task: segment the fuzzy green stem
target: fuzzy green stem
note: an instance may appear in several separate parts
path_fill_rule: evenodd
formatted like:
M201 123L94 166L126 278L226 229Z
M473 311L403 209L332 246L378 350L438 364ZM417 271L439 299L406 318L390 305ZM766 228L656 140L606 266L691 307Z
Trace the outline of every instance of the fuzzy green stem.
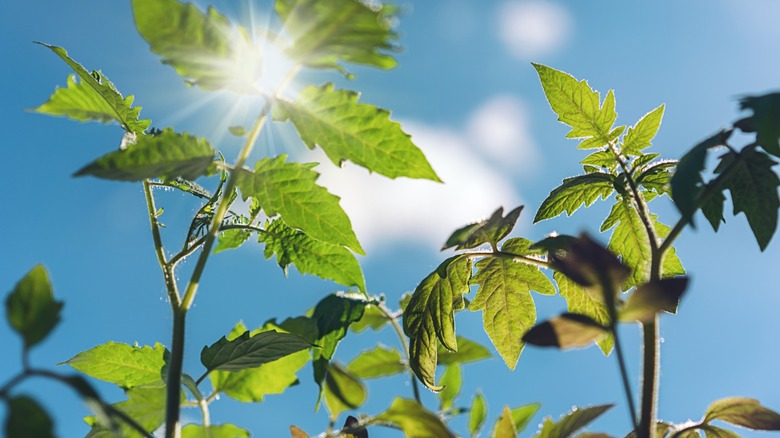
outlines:
M159 264L162 270L168 296L172 309L174 310L180 305L180 298L172 266L166 260L160 231L160 227L154 198L149 180L144 180L143 186L147 207L155 250Z

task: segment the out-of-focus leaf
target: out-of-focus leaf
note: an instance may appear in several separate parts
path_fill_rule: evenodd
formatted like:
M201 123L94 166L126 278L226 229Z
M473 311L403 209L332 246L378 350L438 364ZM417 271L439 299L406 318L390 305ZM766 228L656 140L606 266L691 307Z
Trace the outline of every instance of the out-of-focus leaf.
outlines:
M756 138L758 143L770 154L780 157L780 93L777 92L759 96L746 96L740 100L740 108L744 110L753 110L753 115L735 123L735 126L745 132L756 132Z
M518 432L512 417L512 412L508 406L504 406L501 415L494 426L491 436L493 438L516 438Z
M54 426L50 417L40 404L30 397L25 395L20 395L9 399L7 404L8 408L5 423L5 436L8 438L45 438L54 437Z
M637 123L634 127L629 128L623 140L623 145L622 152L627 155L640 155L642 150L650 146L652 140L658 132L663 116L665 105L662 105L644 115Z
M369 328L373 330L378 330L385 326L389 321L388 317L381 311L377 305L369 304L365 306L363 315L360 320L355 322L350 325L350 329L357 333L359 333Z
M478 343L469 339L458 336L456 338L458 349L457 351L451 351L440 345L438 349L438 364L443 365L462 364L490 358L491 354L489 349Z
M389 423L402 430L407 437L424 438L454 438L455 436L447 427L438 416L427 410L415 401L396 397L389 409L376 416L371 422L380 424Z
M347 370L356 377L365 379L374 378L398 374L404 372L406 367L399 352L394 349L385 347L380 344L375 348L370 350L364 351L347 365Z
M166 387L162 386L155 387L145 387L131 388L126 393L128 400L112 405L117 409L121 411L132 419L150 434L161 426L165 420ZM102 438L115 437L111 430L95 422L94 417L88 417L84 420L93 427L86 438ZM139 433L125 422L117 421L121 437L141 437Z
M25 348L28 349L45 339L51 332L60 320L60 312L63 306L63 302L54 300L51 284L46 269L41 265L36 265L18 282L6 300L6 318L11 326L23 339Z
M530 329L523 337L523 341L532 345L544 347L552 346L563 349L580 347L584 347L596 341L602 336L608 332L608 328L603 326L589 317L584 315L567 313L561 315L539 324Z
M651 321L655 318L656 314L662 311L670 313L676 313L679 301L684 292L687 287L688 281L688 277L676 277L656 280L652 280L637 287L635 291L631 294L619 312L619 317L621 321L634 321L647 322Z
M477 393L474 397L472 403L469 416L468 425L469 432L472 436L476 436L484 423L487 415L487 406L484 397L481 393Z
M594 299L604 301L608 304L621 289L621 285L625 282L631 273L630 269L608 250L584 234L576 240L572 240L564 253L551 253L550 260L553 268L562 273L579 285L585 287Z
M610 323L609 313L603 301L595 298L582 287L559 272L554 272L553 277L558 286L560 295L566 299L568 312L585 315L589 317L600 325L607 327ZM607 355L611 352L614 345L614 337L609 333L605 333L602 338L596 341L603 353Z
M298 427L294 425L291 425L290 428L291 438L311 438L308 434Z
M519 206L503 216L503 207L501 207L494 212L489 219L467 225L457 230L449 237L442 250L454 247L458 250L474 248L484 243L489 243L493 246L496 246L498 242L509 234L514 227L524 206Z
M773 431L780 430L780 414L763 406L758 400L749 398L739 397L732 397L713 402L707 409L703 422L708 423L717 419L739 426L754 430L766 430Z
M250 433L246 430L231 424L213 425L207 426L209 427L193 424L187 424L182 429L181 434L181 438L250 438Z
M596 172L565 179L562 185L553 190L543 202L534 219L534 223L547 219L553 218L565 212L570 216L584 204L587 208L600 198L607 199L614 191L615 177L607 173Z
M584 427L613 406L612 404L581 408L575 408L564 416L557 422L553 422L550 418L547 418L540 432L535 435L535 438L568 438L575 432Z
M169 354L163 345L157 343L152 347L147 346L139 347L121 343L109 342L80 353L63 363L68 365L81 372L97 379L113 383L123 388L162 384L161 373Z
M455 399L459 394L462 386L462 375L460 365L455 364L453 365L447 366L439 382L443 389L437 394L440 401L440 406L442 411L446 410L452 407Z
M330 363L327 367L327 371L325 375L323 397L327 408L330 413L331 420L337 418L341 412L357 409L365 402L367 396L366 389L361 381L339 365L335 363Z
M531 404L512 409L511 412L512 419L515 424L515 427L518 433L522 432L527 426L541 405L537 403Z

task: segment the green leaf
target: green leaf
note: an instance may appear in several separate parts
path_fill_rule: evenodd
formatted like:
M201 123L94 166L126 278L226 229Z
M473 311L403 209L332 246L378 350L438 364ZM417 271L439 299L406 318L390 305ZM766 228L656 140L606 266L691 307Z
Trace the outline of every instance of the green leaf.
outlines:
M584 427L613 406L612 404L581 408L575 408L557 422L553 422L551 419L547 418L541 431L534 437L539 438L567 438L573 435L574 432Z
M425 386L435 392L443 389L434 384L437 361L437 347L439 342L450 351L457 351L455 331L453 301L456 296L468 293L471 273L471 260L467 257L455 256L446 260L417 286L403 314L403 331L410 339L409 349L410 365L412 369Z
M440 410L444 411L451 408L455 399L459 395L462 385L462 378L461 367L457 364L452 364L454 365L447 366L439 382L443 389L437 394L440 401Z
M329 279L346 286L357 286L364 294L366 290L365 281L359 264L354 255L346 248L315 239L304 233L287 226L283 220L278 219L270 223L266 223L265 232L259 234L258 241L265 244L264 254L267 259L276 254L278 265L287 273L288 265L293 264L303 274L312 274L324 279Z
M353 231L349 218L339 205L339 198L315 183L320 174L312 170L316 163L285 163L286 155L281 155L274 158L263 158L256 163L254 172L240 170L238 184L244 200L250 197L256 198L268 216L280 214L285 223L300 230L312 238L336 245L345 246L362 255L364 253Z
M472 278L471 283L479 286L476 296L469 306L470 311L482 310L484 328L495 347L510 369L514 369L523 348L522 338L526 331L531 328L536 321L536 310L530 291L533 290L546 295L554 295L556 291L549 279L536 267L506 257L488 256L477 262L478 273Z
M641 174L636 179L636 183L648 190L654 191L660 195L665 194L671 196L671 189L670 182L677 162L673 160L663 160L654 163L643 170Z
M629 128L623 140L622 152L627 155L640 155L642 150L650 146L652 140L658 132L663 116L665 105L662 105L644 115L637 123L634 127Z
M389 111L368 104L358 103L359 93L346 90L335 90L331 82L320 87L309 86L303 90L294 102L281 99L277 100L274 117L282 120L291 119L305 144L312 149L318 146L323 149L334 164L341 166L344 161L350 161L369 170L392 178L403 177L428 179L439 182L440 180L421 151L412 141L409 135L402 131L400 124L389 119Z
M743 110L752 110L754 115L736 122L735 126L746 132L756 132L756 138L758 143L763 147L765 151L780 158L780 113L780 93L777 92L759 96L749 96L745 97L740 100L740 108Z
M327 372L325 376L325 382L323 394L325 404L330 414L331 419L336 419L341 412L357 409L366 401L367 395L366 389L362 382L343 368L337 364L332 363L327 365Z
M611 252L585 234L571 241L565 251L551 252L549 256L551 267L565 275L585 289L594 299L605 302L608 308L614 304L617 294L621 290L621 286L629 277L632 271Z
M63 363L68 365L81 372L97 379L113 383L123 388L131 388L140 386L162 384L162 370L166 363L169 354L162 344L157 343L152 347L147 346L139 347L121 343L108 342L80 353Z
M701 428L704 432L706 438L740 438L740 435L728 430L709 425L706 425Z
M236 32L227 18L210 6L205 14L194 5L173 0L133 0L132 4L136 27L139 33L150 45L150 50L163 58L163 63L171 65L182 78L190 85L196 85L206 90L227 89L241 93L252 93L256 91L255 85L260 73L260 53L258 48L253 46L249 32L240 26Z
M424 438L454 438L455 436L447 427L438 416L427 410L418 403L412 400L400 398L396 398L391 405L389 409L376 416L371 422L371 424L378 423L378 424L389 423L396 427L401 429L407 437Z
M250 438L250 432L234 425L230 424L204 426L193 424L186 424L181 431L181 438Z
M536 69L546 96L553 110L558 116L558 121L570 126L572 130L567 134L567 138L578 138L585 139L578 148L589 149L601 147L615 139L611 136L612 126L616 118L614 93L610 90L601 105L598 92L593 91L585 81L579 81L567 73L538 64L533 64Z
M279 359L302 350L306 350L312 346L306 339L296 335L271 330L252 335L247 331L230 341L224 336L218 341L210 346L205 346L201 352L201 362L208 371L220 370L227 371L238 371L259 366Z
M7 403L8 408L7 417L5 423L5 436L8 438L28 438L32 437L41 438L54 438L54 428L52 420L40 404L30 397L21 395L9 399Z
M502 413L495 425L491 437L494 438L516 438L518 432L512 417L512 412L508 406L504 406Z
M588 207L600 198L607 199L615 190L615 177L607 173L596 172L564 179L563 184L552 191L541 205L534 219L534 223L547 219L553 218L565 212L570 216L583 205Z
M462 364L482 360L491 357L490 350L476 342L457 335L456 340L458 349L455 351L451 351L440 345L438 349L438 365L444 365Z
M738 154L728 153L721 160L716 172L722 172L729 164L735 167L723 184L730 192L734 208L734 215L744 212L761 250L765 249L777 229L778 213L780 206L780 198L778 198L778 188L780 180L772 168L776 163L770 156L753 148L747 148Z
M213 252L215 254L226 250L238 248L245 242L246 242L251 235L252 231L245 229L230 229L219 232L218 242Z
M359 333L369 328L376 331L385 326L389 321L388 317L381 311L377 305L369 304L365 306L363 315L359 321L354 322L350 325L350 329L357 333Z
M400 353L396 350L391 348L387 348L380 344L373 349L364 351L354 359L347 365L347 370L356 377L364 379L375 378L403 373L406 368Z
M608 328L600 324L588 316L570 313L565 313L537 325L530 329L522 338L523 342L540 347L554 347L562 349L585 347L596 341L609 332Z
M516 430L520 433L526 428L530 421L541 406L537 403L535 404L531 404L512 409L511 412L512 420L514 421Z
M581 164L588 165L609 170L616 168L619 164L613 152L607 148L608 149L599 150L590 154L584 159L580 161Z
M151 178L171 179L178 177L188 180L193 180L206 174L214 159L215 151L205 139L196 137L186 133L180 134L169 128L156 135L143 135L138 137L136 143L126 149L117 150L104 155L76 172L74 176L90 175L105 179L125 181L140 181Z
M150 126L151 120L139 120L141 107L132 107L133 96L123 97L109 80L98 71L89 72L77 62L68 56L65 49L43 43L38 43L50 49L68 64L77 74L81 81L77 83L74 77L69 75L67 83L68 87L64 89L58 88L46 103L33 110L38 113L68 117L80 121L94 120L104 122L117 121L125 131L137 134L141 134Z
M64 302L54 300L51 284L46 269L41 265L36 265L15 285L14 289L6 300L6 318L11 326L23 339L25 349L29 349L46 338L60 321L60 313Z
M629 296L619 313L619 317L621 321L633 321L648 322L654 320L656 314L662 311L670 313L676 313L680 298L686 290L688 282L688 277L676 277L656 280L652 280L648 283L643 284L637 287L635 291Z
M507 239L501 247L501 251L507 253L524 256L528 255L541 256L545 255L546 251L536 248L534 243L530 240L520 237Z
M553 277L558 287L561 296L566 299L568 312L587 316L602 326L608 326L610 323L609 313L603 301L596 299L582 287L559 272L554 272ZM614 339L612 335L607 332L601 339L597 340L597 344L606 356L611 352L614 345Z
M524 206L519 206L503 216L503 207L498 208L488 219L482 221L467 225L457 230L449 237L442 250L454 247L458 250L474 248L484 243L490 243L492 247L496 247L497 243L511 232L515 225Z
M704 423L708 423L716 419L724 421L734 425L743 427L754 430L780 430L780 414L761 405L759 401L755 399L739 397L733 397L716 401L709 406L705 414Z
M112 405L117 409L123 412L150 433L158 429L165 422L166 389L163 385L159 387L142 387L129 389L126 393L128 400ZM95 423L94 417L88 417L84 420L93 426L87 437L92 438L115 437L111 430ZM120 437L141 437L139 433L124 422L119 421Z
M717 232L721 223L725 222L724 213L724 209L725 197L721 191L715 191L708 198L704 200L700 208L703 214L712 226L713 230Z
M233 372L227 371L215 371L211 373L210 378L215 392L222 392L234 399L244 402L255 402L262 401L266 395L283 393L287 388L299 382L296 374L309 361L309 353L305 349L260 366ZM246 327L240 322L231 331L226 338L230 341L234 340L246 331ZM251 332L249 336L272 330L283 332L282 328L269 322L262 327Z
M311 317L316 321L320 339L315 343L322 348L315 350L315 357L323 357L328 360L332 358L338 344L346 335L349 325L360 320L363 314L366 302L362 296L354 294L336 294L326 296L316 306Z
M472 403L469 416L468 425L469 432L472 436L476 436L484 423L487 415L487 406L484 398L481 393L477 393L474 397Z
M283 23L286 31L294 40L293 44L286 50L286 54L294 60L315 68L332 68L343 70L339 61L387 69L394 68L397 64L394 58L385 52L396 49L393 44L399 36L392 30L392 23L396 13L396 7L380 4L371 6L359 0L276 0L275 8Z

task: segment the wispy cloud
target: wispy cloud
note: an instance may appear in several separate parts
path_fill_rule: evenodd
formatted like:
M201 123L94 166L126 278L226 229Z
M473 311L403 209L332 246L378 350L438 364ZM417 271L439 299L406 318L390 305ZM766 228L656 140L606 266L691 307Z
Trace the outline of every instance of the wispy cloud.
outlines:
M561 5L548 1L521 1L513 0L501 4L498 11L498 30L500 40L505 44L507 49L513 56L523 59L535 57L551 52L559 48L566 42L571 31L572 21L567 10Z

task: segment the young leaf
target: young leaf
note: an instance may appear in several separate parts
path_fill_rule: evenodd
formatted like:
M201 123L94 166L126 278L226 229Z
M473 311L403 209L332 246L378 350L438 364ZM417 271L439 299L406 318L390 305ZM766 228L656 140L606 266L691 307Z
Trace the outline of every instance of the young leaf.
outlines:
M67 63L77 74L82 81L78 84L72 76L68 76L68 89L57 89L47 102L34 110L39 113L53 115L61 115L80 121L95 120L104 122L115 121L120 124L125 131L141 135L150 126L151 120L139 120L141 107L132 107L133 96L123 97L109 80L99 72L94 71L90 74L84 67L68 56L65 49L43 43L39 43L51 50Z
M158 387L142 387L129 389L126 393L128 400L112 405L134 420L138 424L151 434L151 432L156 430L165 422L165 413L166 389L163 385ZM95 421L94 417L88 417L84 420L93 427L87 437L99 437L106 436L110 430L99 424ZM116 423L119 427L122 437L134 437L139 436L138 432L124 422L120 421ZM115 436L111 434L107 436Z
M360 320L355 322L350 325L350 329L357 333L359 333L369 328L376 331L385 326L389 321L388 317L381 311L377 305L369 304L365 306L363 315Z
M121 343L108 342L81 353L60 364L66 364L81 372L97 379L113 383L123 388L129 388L152 385L162 385L162 370L165 365L169 354L163 345L157 343L152 347L147 346L139 347Z
M657 133L661 123L665 107L665 105L662 105L644 115L637 123L634 127L629 128L623 140L622 152L627 155L632 155L636 156L641 154L641 151L651 145L651 141Z
M339 198L315 183L320 174L311 169L317 164L286 163L286 155L280 155L275 158L265 158L258 161L253 172L240 170L238 184L244 200L250 197L256 198L268 216L280 214L285 223L294 228L299 229L312 238L336 245L345 246L362 255L364 253L354 233L349 218L339 205Z
M180 134L169 128L156 135L140 135L135 144L126 149L114 151L104 155L76 172L74 176L90 175L105 179L125 181L139 181L152 178L170 179L180 177L186 180L193 180L206 174L213 161L216 152L206 140L186 133Z
M568 312L587 316L602 326L607 326L610 324L609 313L603 301L596 299L582 287L571 280L560 272L554 272L553 277L558 287L561 296L566 299ZM604 354L608 355L611 351L614 345L614 337L607 332L597 343Z
M401 177L422 178L440 182L438 177L419 148L413 144L409 135L402 131L401 126L389 118L390 112L371 105L358 102L359 93L346 90L335 90L331 82L321 87L309 86L303 90L295 102L278 99L274 117L283 120L290 119L308 147L314 149L316 145L323 149L334 164L339 165L344 161L348 160L371 171L393 178ZM349 0L345 3L354 3Z
M566 138L580 138L585 140L578 147L584 149L598 148L608 144L616 138L612 131L612 126L617 116L615 109L614 93L610 90L601 105L598 92L592 90L585 80L579 81L567 73L539 64L533 64L538 74L547 99L553 110L558 116L559 121L572 127Z
M565 313L532 327L522 338L523 342L540 347L556 347L562 349L584 347L596 341L608 332L608 328L600 324L587 316L578 314Z
M244 229L229 229L220 232L217 244L212 253L216 254L223 251L240 247L243 243L247 241L251 235L252 231Z
M260 74L260 51L252 45L248 31L239 27L238 32L234 31L228 19L210 6L205 14L194 5L182 3L176 0L133 0L132 4L136 27L139 33L150 45L150 50L163 58L163 63L171 65L182 78L190 85L196 85L206 90L227 89L241 93L255 93L255 84Z
M392 20L396 11L394 7L386 5L372 6L357 0L276 0L275 8L283 23L286 31L294 40L293 45L286 50L287 55L309 67L343 69L338 63L340 61L387 69L397 66L395 58L383 52L393 50L397 35L392 29Z
M399 352L394 349L385 347L380 344L375 348L370 350L364 351L347 365L347 370L356 377L364 379L375 378L403 373L406 367Z
M470 311L483 310L483 326L491 340L509 368L514 369L523 347L522 336L536 321L536 309L530 293L533 290L546 295L555 295L555 288L546 276L536 267L505 257L489 256L476 263L479 272L471 279L471 284L480 285L476 296L469 307Z
M563 184L552 191L541 205L534 219L534 223L547 219L551 219L565 212L570 216L583 205L588 207L600 198L603 200L610 196L615 190L616 181L614 176L607 173L596 172L564 179Z
M27 438L31 437L50 438L54 437L54 429L52 420L40 404L30 397L23 395L16 396L7 400L7 417L5 423L5 436L8 438Z
M467 225L455 231L448 239L442 249L443 250L454 247L458 250L474 248L484 243L490 243L494 248L499 241L505 237L512 231L524 206L519 206L503 216L503 207L498 208L488 219L482 221Z
M670 182L677 162L673 160L663 160L655 163L645 168L642 172L636 179L636 183L648 190L654 191L660 195L666 194L671 197L671 191Z
M512 412L508 406L504 406L502 413L495 425L490 438L516 438L518 432L512 417Z
M765 151L780 158L780 124L777 123L780 118L780 93L777 92L759 96L749 96L745 97L740 100L740 107L743 111L747 109L753 111L753 115L734 123L739 128L744 132L756 132L756 138L758 143L763 147Z
M43 340L48 336L60 320L60 312L63 306L63 302L54 300L51 284L46 269L41 265L36 265L18 282L6 300L6 318L11 326L23 339L25 349L29 349Z
M460 392L462 384L462 375L460 365L455 364L446 367L445 371L442 376L439 383L444 389L437 394L440 401L440 410L444 411L451 408L455 399Z
M457 351L450 351L439 344L438 353L438 365L464 364L489 358L491 355L490 350L477 342L458 336L456 338L458 349Z
M677 277L652 280L648 283L638 286L628 299L620 310L619 317L621 321L634 321L647 322L651 321L655 318L656 314L662 311L670 313L676 313L680 298L687 287L688 281L688 277Z
M535 404L531 404L512 409L511 412L512 419L515 425L516 430L520 433L526 428L530 421L533 417L540 407L540 404L536 403Z
M468 257L455 256L446 260L417 286L403 314L403 331L410 339L409 349L410 365L412 369L425 386L434 391L443 389L434 384L438 342L451 351L457 351L455 332L453 302L455 296L468 293L471 273L471 262Z
M780 198L778 198L778 188L780 180L772 168L776 163L770 156L753 148L747 148L738 154L730 153L723 156L716 172L721 172L729 165L735 166L733 171L723 183L725 188L729 189L734 207L734 214L744 212L761 250L765 249L777 229L778 213L780 206Z
M612 404L581 408L575 408L557 422L553 422L551 419L547 418L541 431L534 438L567 438L573 435L574 432L584 427L613 406Z
M186 424L181 431L181 438L250 438L250 432L231 424L214 425L204 426L193 424Z
M468 423L468 428L469 432L472 436L476 436L484 423L487 415L487 406L484 398L481 393L477 393L474 397L471 405Z
M713 403L708 408L703 423L708 423L714 420L721 420L739 426L754 430L780 430L780 414L761 405L759 401L754 399L739 397L733 397L719 400Z
M592 153L579 162L582 164L610 170L616 168L619 164L615 157L615 154L607 148Z
M367 396L366 389L362 382L336 363L330 363L327 367L327 372L325 376L324 395L325 404L330 414L331 419L336 419L341 412L357 409L365 402Z
M359 264L354 255L346 248L315 239L300 231L291 228L285 224L283 220L278 219L265 225L265 232L258 234L258 241L265 244L264 254L267 259L276 254L278 265L287 273L288 265L293 264L303 274L312 274L325 279L329 279L346 286L357 286L365 295L366 291L365 281Z
M438 416L427 410L416 401L400 398L396 398L388 409L372 419L371 424L376 423L380 424L387 423L399 428L403 431L406 436L418 438L454 438L455 436L447 427Z
M201 352L201 362L208 371L220 370L227 371L238 371L259 366L277 360L294 353L312 347L308 341L299 336L273 330L259 333L253 336L247 331L229 342L224 336L218 341L210 346L205 346Z

